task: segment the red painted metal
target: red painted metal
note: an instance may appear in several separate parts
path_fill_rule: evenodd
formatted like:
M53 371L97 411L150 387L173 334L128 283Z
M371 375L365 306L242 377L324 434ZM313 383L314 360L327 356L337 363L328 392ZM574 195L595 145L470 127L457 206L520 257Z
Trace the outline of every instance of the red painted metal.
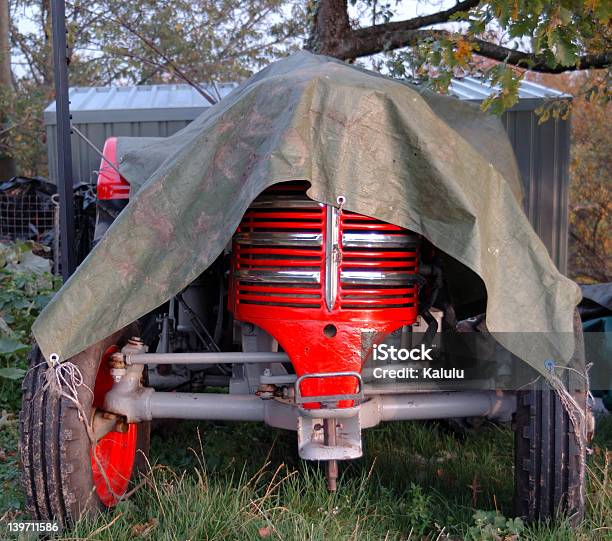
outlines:
M106 140L103 150L103 154L106 159L101 159L100 168L97 183L97 199L102 200L129 199L130 189L130 184L107 162L111 162L116 167L118 167L117 150L117 138L111 137Z
M109 507L113 506L118 502L120 497L126 493L133 470L137 447L138 428L137 424L129 424L126 432L112 431L101 438L90 453L93 480L97 495L104 505ZM110 372L109 362L111 355L120 349L114 345L108 348L102 357L95 382L93 406L100 409L104 401L104 397L113 385L113 381ZM94 459L94 453L98 460ZM98 466L99 462L102 469Z
M417 317L417 286L383 286L343 284L339 275L344 270L385 271L400 271L415 275L418 270L418 248L394 249L348 248L339 243L340 259L336 275L337 295L331 311L325 303L326 277L326 224L328 207L318 203L307 209L284 207L280 198L278 207L254 206L247 211L236 235L269 233L306 232L322 235L321 246L279 246L275 245L255 246L234 242L233 246L229 301L230 309L237 320L253 323L271 334L288 355L298 376L305 374L350 371L360 372L371 347L389 333L405 325L413 324ZM320 283L280 283L248 281L240 278L240 271L265 271L290 269L320 272ZM339 218L339 239L344 232L409 233L404 229L366 216L344 211ZM349 394L355 392L356 380L347 376L304 380L301 389L303 396ZM278 184L263 195L304 195L305 188L295 183ZM331 337L323 331L328 324L335 327L335 336ZM365 332L374 340L364 345L361 340ZM352 405L350 401L340 401L339 407Z

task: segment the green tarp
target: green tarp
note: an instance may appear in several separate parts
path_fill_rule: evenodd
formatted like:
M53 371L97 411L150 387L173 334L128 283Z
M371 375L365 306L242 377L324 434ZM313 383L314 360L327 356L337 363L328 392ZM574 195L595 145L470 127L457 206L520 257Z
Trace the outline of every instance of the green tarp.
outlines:
M105 236L34 323L33 331L45 357L54 352L66 359L154 309L189 284L213 262L227 244L251 201L267 187L279 182L303 178L312 184L307 195L318 201L334 205L340 195L346 198L345 209L386 221L419 233L481 277L487 289L487 327L502 345L543 372L544 360L569 361L573 351L573 311L581 296L577 286L558 272L521 209L519 178L512 150L500 122L469 104L433 94L329 58L301 52L265 68L183 130L168 138L119 138L119 169L132 186L132 199ZM529 333L530 340L517 339L517 333Z

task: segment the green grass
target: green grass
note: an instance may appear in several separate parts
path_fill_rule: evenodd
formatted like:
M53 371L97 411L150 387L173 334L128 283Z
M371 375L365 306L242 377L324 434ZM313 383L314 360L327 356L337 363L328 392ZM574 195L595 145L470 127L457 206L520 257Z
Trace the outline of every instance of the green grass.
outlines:
M176 423L158 426L153 436L150 471L144 473L139 488L131 498L97 519L81 521L73 531L64 533L65 539L123 540L145 538L160 540L241 540L282 539L290 540L497 539L486 535L487 528L475 526L500 515L511 516L512 478L512 435L509 429L488 423L464 439L437 423L400 423L384 425L364 432L365 458L342 464L338 493L327 493L322 467L297 459L295 434L252 424ZM563 521L532 526L522 531L519 537L496 537L508 540L611 539L612 533L612 490L609 482L612 441L612 418L601 422L590 463L587 518L576 531ZM8 459L0 460L0 517L22 518L22 498L16 485L16 424L9 422L0 429L0 445ZM473 517L477 509L492 512L488 515L481 513L478 523Z
M0 413L0 519L6 512L9 516L16 515L23 506L23 495L21 491L20 482L19 456L17 447L18 435L18 423L15 415L2 410ZM0 536L2 531L0 528Z

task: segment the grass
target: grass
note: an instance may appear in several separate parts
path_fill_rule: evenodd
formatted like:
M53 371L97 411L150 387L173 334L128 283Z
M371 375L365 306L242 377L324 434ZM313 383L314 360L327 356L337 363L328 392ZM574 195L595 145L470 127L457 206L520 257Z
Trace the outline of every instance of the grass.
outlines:
M17 447L18 437L18 425L16 416L5 411L0 411L0 519L6 513L13 516L23 508L23 495L21 491L20 482L19 456ZM2 524L0 524L0 537L2 534Z
M612 493L609 461L612 457L612 417L600 423L591 459L586 519L575 531L564 521L534 525L524 530L511 519L512 507L512 434L509 428L488 424L466 438L459 438L440 423L405 423L387 424L364 432L364 459L342 464L338 493L328 494L321 467L297 459L295 434L251 424L193 423L159 424L152 439L151 466L142 476L133 497L99 517L81 521L73 531L63 533L63 539L122 540L136 539L175 540L259 540L263 539L308 540L423 540L464 539L490 541L612 539ZM5 535L4 523L10 520L27 520L21 489L17 446L18 430L17 415L1 411L19 408L20 380L26 365L25 355L31 323L58 284L49 276L10 270L7 265L0 269L0 306L0 411L0 541ZM17 263L34 248L32 244L0 245L1 261Z
M575 531L564 521L535 525L522 530L517 538L512 532L515 524L499 517L511 517L512 477L512 434L509 428L488 424L463 439L439 423L390 423L364 432L365 458L342 464L338 493L328 494L321 467L300 461L296 456L295 434L252 424L186 423L157 426L152 443L150 470L143 474L141 485L132 497L101 517L81 521L73 531L63 533L66 539L124 540L145 538L159 540L259 540L264 539L315 540L475 539L538 540L610 539L612 535L612 489L609 482L612 441L612 418L601 421L590 464L587 518ZM17 489L16 423L9 421L0 428L0 447L5 450L0 459L0 516L22 519L22 496ZM508 536L491 536L488 522L497 522Z

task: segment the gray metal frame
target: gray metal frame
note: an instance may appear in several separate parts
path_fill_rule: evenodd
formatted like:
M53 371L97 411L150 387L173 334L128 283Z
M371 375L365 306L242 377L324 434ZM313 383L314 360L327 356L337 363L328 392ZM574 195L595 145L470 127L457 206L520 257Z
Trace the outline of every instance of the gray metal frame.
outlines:
M56 124L56 131L57 143L54 156L56 159L59 201L59 224L61 273L65 283L76 267L76 252L74 240L75 226L73 189L72 146L71 141L68 70L69 55L66 40L65 13L65 5L64 0L52 0L51 4L52 10L53 57L56 99L55 103L59 120Z
M94 432L98 438L116 428L116 422L136 423L160 419L174 419L264 422L272 427L297 431L299 456L308 460L341 460L357 458L362 455L361 431L387 421L424 420L464 417L484 417L508 421L517 407L514 393L490 391L437 391L365 396L359 374L348 372L325 374L326 377L355 376L360 383L358 392L350 395L300 398L299 385L306 377L296 379L294 398L284 398L264 395L242 394L160 392L141 384L145 363L136 365L137 357L149 357L132 350L128 352L124 349L124 355L131 355L131 364L127 364L118 378L116 369L112 374L117 379L105 398L103 411L94 416ZM344 408L326 407L307 409L302 404L320 401L355 400L355 406ZM322 430L328 419L334 426L334 444L325 443L326 432ZM167 353L164 360L169 361L173 355ZM307 377L319 377L322 375L307 375Z
M299 457L309 460L328 460L328 484L333 491L337 474L336 461L362 456L361 431L385 421L440 419L452 417L482 417L509 420L516 407L515 394L490 391L437 391L366 395L361 375L355 372L342 372L304 375L295 378L283 371L275 376L267 366L281 366L289 360L285 354L272 351L249 351L263 346L274 347L275 342L265 333L243 328L243 352L216 353L146 353L146 346L138 339L131 339L125 347L111 357L111 374L114 380L113 388L106 394L102 411L94 414L93 429L97 438L128 423L146 422L156 419L177 419L263 422L273 427L297 431ZM159 392L142 384L145 365L153 364L229 364L253 368L254 372L245 374L245 385L230 386L230 394L206 393ZM340 377L355 377L358 383L356 393L331 396L301 396L300 384L308 378ZM270 381L278 381L283 378L285 392L280 396L270 391ZM338 408L334 405L341 400L353 400L353 407ZM253 393L252 378L259 379L259 388ZM319 408L304 407L317 402L321 403Z

